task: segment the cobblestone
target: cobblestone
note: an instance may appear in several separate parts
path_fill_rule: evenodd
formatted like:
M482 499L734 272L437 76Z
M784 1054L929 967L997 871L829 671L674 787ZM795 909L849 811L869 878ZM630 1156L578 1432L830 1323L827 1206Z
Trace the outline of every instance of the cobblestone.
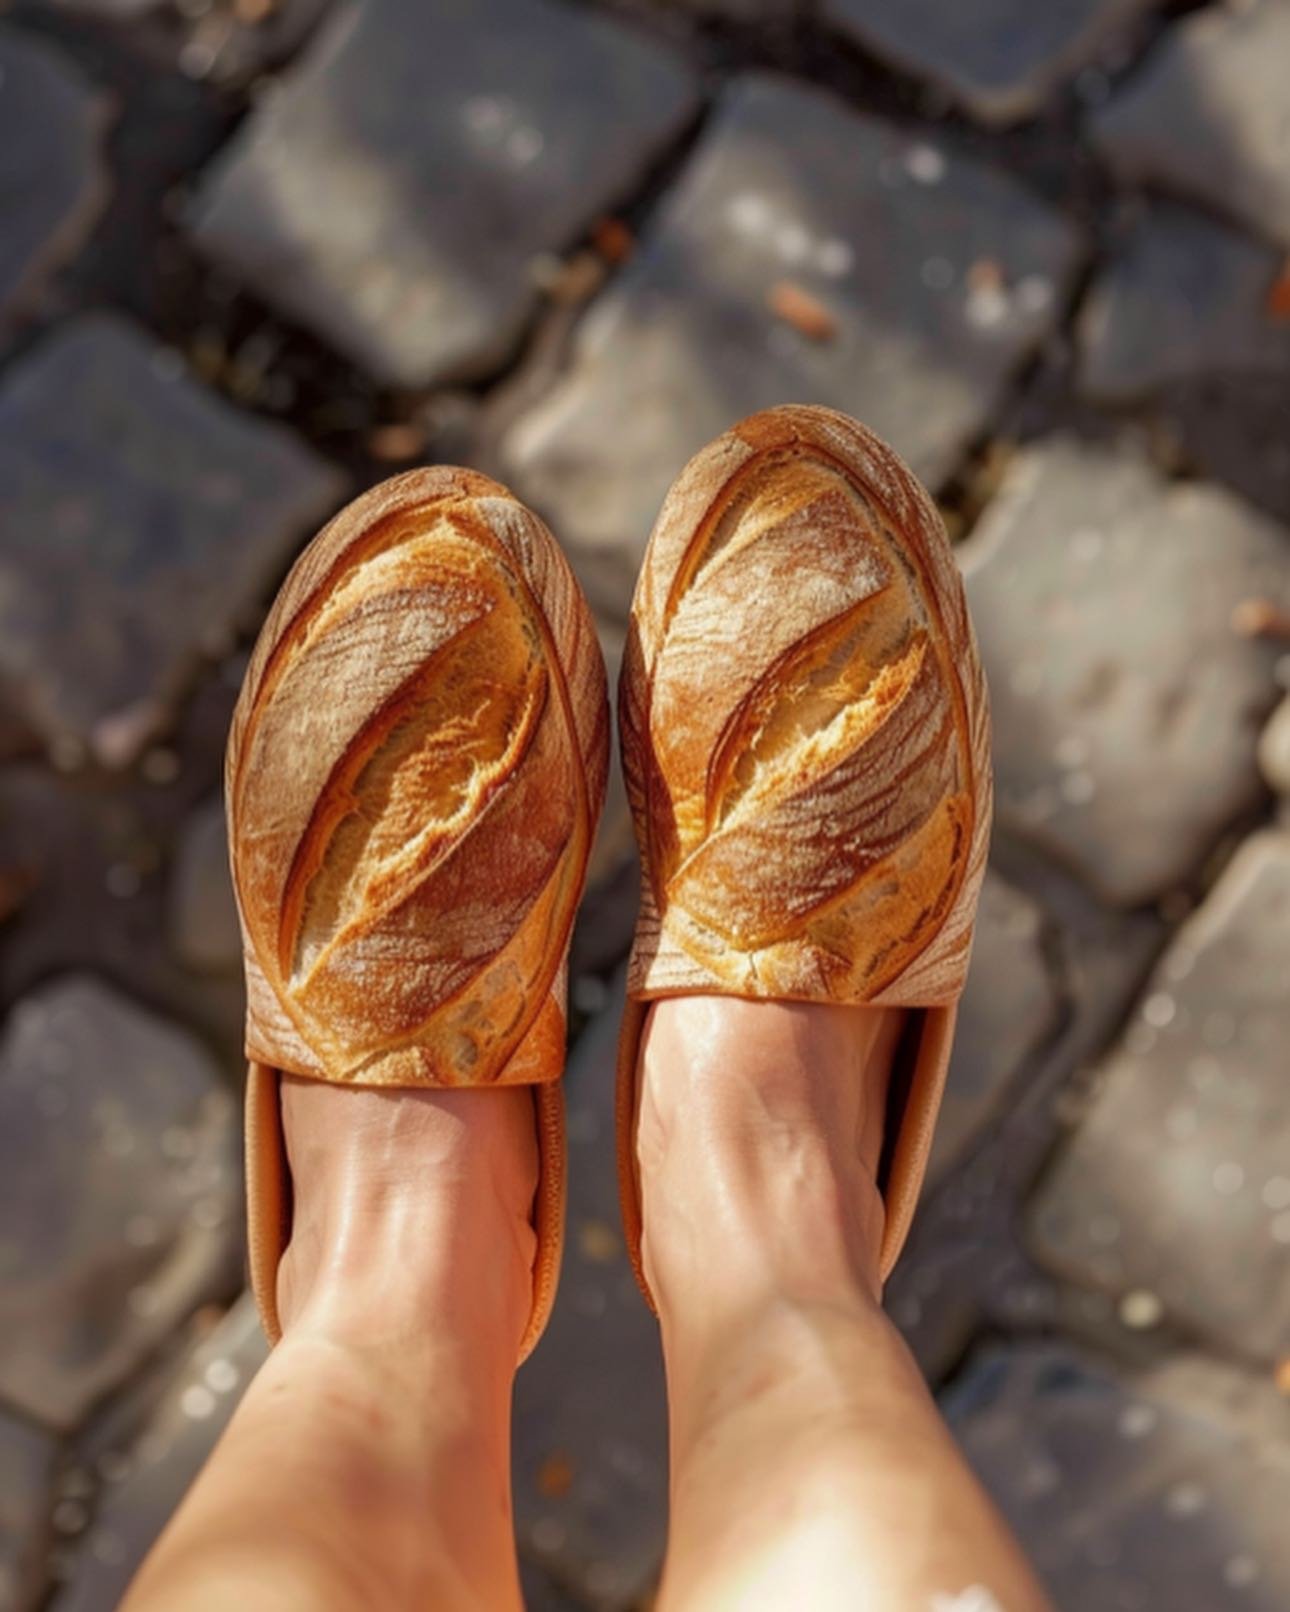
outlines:
M1190 209L1160 202L1142 212L1116 257L1094 286L1081 320L1081 388L1087 396L1114 404L1152 394L1172 382L1201 379L1216 373L1261 374L1290 380L1290 323L1274 317L1268 300L1282 267L1278 252Z
M1246 842L1205 904L1181 930L1149 984L1128 1030L1102 1070L1094 1104L1040 1191L1032 1217L1037 1255L1058 1273L1117 1294L1151 1293L1171 1318L1237 1355L1279 1358L1290 1352L1290 1112L1285 1079L1285 1049L1290 1040L1290 836L1272 831Z
M1290 440L1286 436L1287 377L1238 371L1211 375L1198 385L1173 388L1159 419L1157 442L1167 465L1186 468L1230 488L1281 523L1283 530L1290 526Z
M1014 887L1039 905L1043 955L1059 1000L1053 1024L993 1105L991 1120L964 1155L924 1196L909 1244L886 1289L885 1302L930 1381L942 1381L962 1360L975 1334L1057 1323L1051 1281L1036 1268L1023 1245L1020 1208L1064 1133L1072 1082L1104 1051L1130 1013L1166 932L1159 917L1146 911L1113 912L1096 903L1079 882L1037 854L1024 854L1005 834L996 834L995 849Z
M78 249L107 199L108 184L100 145L107 107L80 73L47 44L9 27L0 27L0 339L16 313L35 302L47 277Z
M1174 1612L1215 1612L1219 1607L1264 1612L1284 1606L1290 1584L1280 1543L1290 1469L1290 1411L1271 1384L1191 1356L1125 1380L1062 1347L1023 1346L980 1358L950 1401L950 1416L971 1460L1023 1541L1062 1612L1142 1611L1163 1606Z
M160 9L165 0L51 0L52 4L64 7L68 10L102 17L113 21L124 22L134 21Z
M538 298L533 258L561 250L626 191L696 109L695 84L681 62L614 20L538 0L495 0L485 14L470 0L427 8L417 0L370 0L336 14L310 52L222 157L204 187L193 226L197 244L291 317L308 326L384 384L413 387L480 375L497 366L513 347Z
M57 1457L57 1444L47 1433L0 1409L0 1612L26 1612L35 1602L39 1584L40 1553L47 1524L51 1484Z
M1058 1009L1057 993L1043 956L1041 911L1035 902L991 869L983 886L968 983L962 999L951 1066L929 1167L929 1184L935 1186L967 1152L988 1126L997 1122L999 1109L1023 1066L1055 1025Z
M520 1563L521 1590L525 1612L586 1612L585 1603L576 1600L565 1592L549 1575L526 1557L521 1556Z
M191 1036L88 977L67 977L28 995L11 1013L0 1046L0 1224L9 1231L0 1248L0 1394L6 1403L53 1427L72 1428L95 1400L121 1384L197 1304L228 1289L241 1261L240 1172L235 1108L203 1049Z
M333 0L203 0L190 1L181 14L188 33L180 52L180 67L191 78L216 82L222 86L242 85L253 80L256 75L288 59L302 45L329 8Z
M1003 489L961 552L992 694L999 819L1069 862L1108 900L1129 905L1157 897L1187 878L1227 823L1258 801L1260 786L1255 758L1258 730L1272 697L1273 646L1242 634L1233 613L1250 597L1290 600L1284 533L1240 501L1209 485L1169 483L1132 452L1060 437L1026 450L1012 465Z
M68 1580L52 1602L54 1612L114 1612L133 1575L211 1451L268 1350L250 1294L244 1295L178 1370L127 1450L108 1446L94 1463L102 1484L94 1499L92 1519Z
M622 980L617 981L608 1010L600 1013L576 1046L566 1078L570 1197L564 1266L555 1310L547 1334L517 1379L514 1466L516 1520L521 1547L589 1605L607 1612L639 1606L661 1563L666 1524L666 1413L657 1325L637 1289L622 1241L614 1146L614 1066Z
M0 670L16 687L27 715L52 744L71 738L111 765L128 763L168 718L170 704L202 654L221 650L315 519L340 496L341 478L279 427L240 416L189 380L166 351L119 318L93 314L60 330L9 370L0 391L0 520L9 536L0 564Z
M1010 375L1056 321L1080 249L1073 229L1008 177L882 122L857 116L824 94L759 74L733 85L638 256L582 321L567 377L510 428L499 447L504 473L554 521L594 602L611 615L624 616L647 535L667 488L689 456L735 419L760 407L804 397L857 414L893 443L931 483L941 482L988 417ZM823 339L774 312L774 292L788 284L825 313L831 333Z
M214 784L228 721L229 701L210 697L221 690L207 683L188 705L173 739L182 747L181 774L164 788L139 779L137 771L113 776L110 787L90 767L67 777L34 760L0 768L0 888L10 908L0 933L0 999L9 1005L50 979L71 970L107 978L137 1000L158 1005L199 1032L232 1080L241 1079L245 998L240 972L196 972L177 957L171 946L166 849L177 840L187 808L194 807ZM216 707L195 724L194 715L212 702Z
M1150 185L1195 198L1246 224L1256 233L1290 246L1290 80L1283 67L1290 54L1290 10L1282 0L1256 0L1237 6L1206 8L1178 25L1139 75L1093 120L1093 133L1120 181Z
M827 0L827 13L860 44L900 70L924 78L947 92L982 122L1008 124L1035 112L1064 78L1105 53L1116 54L1130 21L1152 10L1160 0L1078 0L1058 6L1028 4L1026 0L990 0L970 6L949 6L930 0Z
M1024 1345L980 1356L947 1403L951 1421L977 1471L1018 1533L1061 1612L1150 1612L1215 1612L1218 1608L1273 1612L1286 1604L1290 1583L1282 1542L1290 1485L1290 1409L1271 1384L1189 1356L1126 1380L1061 1346Z
M188 819L176 856L171 885L170 923L172 943L182 962L200 971L225 972L238 969L241 958L241 941L228 861L225 816L221 797L208 801Z

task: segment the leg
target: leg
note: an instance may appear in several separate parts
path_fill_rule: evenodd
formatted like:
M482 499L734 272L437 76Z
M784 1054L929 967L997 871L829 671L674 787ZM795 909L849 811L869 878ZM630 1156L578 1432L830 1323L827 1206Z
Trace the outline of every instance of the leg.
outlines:
M421 1093L339 1089L288 1079L283 1088L284 1122L296 1191L292 1241L279 1273L284 1338L251 1387L216 1451L138 1577L127 1601L128 1612L168 1610L369 1612L372 1607L519 1608L509 1489L509 1399L519 1343L528 1316L533 1235L528 1221L538 1172L531 1096L522 1090Z
M877 1257L883 1216L876 1181L888 1074L902 1016L877 1010L690 997L656 1003L644 1039L638 1152L642 1179L645 1266L660 1312L671 1404L672 1534L660 1600L662 1610L883 1608L893 1612L1042 1611L1048 1604L1003 1524L967 1469L899 1336L880 1308Z

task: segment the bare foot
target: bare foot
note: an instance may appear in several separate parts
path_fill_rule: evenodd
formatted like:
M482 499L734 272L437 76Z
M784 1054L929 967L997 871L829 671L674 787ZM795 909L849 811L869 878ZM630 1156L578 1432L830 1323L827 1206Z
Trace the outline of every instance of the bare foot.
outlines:
M640 1163L646 1275L664 1310L669 1296L697 1281L712 1301L741 1302L774 1292L806 1298L850 1283L877 1298L877 1264L884 1217L876 1180L883 1135L888 1074L904 1016L899 1011L695 996L656 1002L643 1038L637 1153ZM712 1248L724 1250L718 1268L713 1269Z
M454 1091L418 1091L334 1086L295 1077L283 1077L282 1112L294 1193L291 1241L280 1266L278 1299L285 1332L321 1331L354 1345L394 1342L403 1328L422 1336L445 1306L461 1319L477 1320L514 1360L528 1314L535 1240L530 1217L539 1173L532 1096L525 1088Z
M924 1608L955 1602L962 1591L1009 1612L1045 1612L1044 1596L950 1440L912 1358L880 1307L878 1269L884 1217L877 1182L891 1064L905 1015L878 1010L692 997L655 1003L643 1042L638 1143L647 1277L659 1307L669 1391L672 1523L659 1612L753 1612L800 1605L824 1612L862 1606Z
M521 1612L510 1502L509 1403L519 1344L530 1313L535 1238L529 1221L538 1170L532 1096L525 1088L435 1092L351 1088L284 1077L281 1098L294 1193L292 1240L278 1271L283 1338L251 1385L230 1427L132 1591L131 1612L182 1606L190 1612L221 1612L225 1607L327 1609L412 1606Z

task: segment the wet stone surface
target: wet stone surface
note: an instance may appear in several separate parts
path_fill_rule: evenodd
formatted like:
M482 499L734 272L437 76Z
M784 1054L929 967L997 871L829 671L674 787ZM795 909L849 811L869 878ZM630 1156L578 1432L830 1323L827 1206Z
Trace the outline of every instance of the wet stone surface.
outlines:
M245 86L263 71L286 62L304 43L331 7L333 0L190 0L181 10L186 36L180 52L180 65L190 77L212 81L223 86Z
M1243 223L1254 233L1290 246L1290 78L1284 67L1290 56L1290 8L1281 0L1256 0L1237 6L1205 8L1178 25L1147 64L1095 119L1092 132L1119 181L1147 185L1192 197Z
M72 13L79 12L116 21L128 21L141 18L160 9L164 0L49 0L50 4L64 8Z
M1133 1008L1167 931L1156 914L1146 912L1116 913L1103 908L1074 880L1035 855L1017 856L1017 847L996 831L995 850L1017 891L1027 890L1040 913L1040 949L1055 999L1051 1024L992 1104L991 1119L953 1167L924 1194L909 1243L885 1291L884 1302L930 1381L938 1382L960 1367L974 1334L1053 1324L1055 1282L1036 1267L1024 1243L1023 1206L1070 1125L1071 1086L1114 1038ZM974 1045L973 1020L965 1014L955 1057ZM1110 1311L1114 1301L1105 1294L1069 1289ZM1001 1048L1007 1048L1007 1033L999 1026Z
M970 1460L1020 1538L1061 1612L1228 1612L1276 1612L1290 1597L1290 1575L1283 1546L1285 1508L1290 1502L1290 1407L1269 1383L1190 1356L1129 1378L1118 1377L1063 1346L1020 1345L983 1354L974 1361L944 1405Z
M1290 379L1285 375L1241 370L1206 376L1200 385L1186 383L1168 388L1159 411L1159 442L1169 466L1187 469L1232 489L1287 527L1290 522L1290 439L1284 429L1290 407Z
M172 945L184 964L199 971L226 972L238 969L241 957L240 933L229 868L225 816L221 797L210 799L188 818L175 858L170 891L170 925Z
M623 23L542 0L497 0L484 11L471 0L426 7L417 0L373 0L340 11L207 177L192 224L197 244L294 320L303 323L385 385L415 386L485 374L507 357L538 297L533 258L562 250L627 191L696 109L696 85L682 63Z
M715 20L753 29L779 31L801 21L815 4L815 0L594 0L607 10L621 14L653 16L673 25L678 20Z
M198 972L178 958L172 948L168 851L178 840L187 810L198 805L217 777L218 749L204 763L197 758L204 743L221 748L227 728L227 704L219 702L208 715L216 731L202 742L195 733L191 705L176 736L184 755L162 748L147 753L134 773L115 775L112 789L88 768L71 779L36 761L0 768L0 900L9 908L0 930L0 996L8 1005L62 972L83 972L112 980L125 994L158 1007L198 1032L233 1081L241 1078L245 997L240 972ZM158 763L181 769L174 782L160 787L137 776ZM195 703L206 704L210 688Z
M57 1457L57 1444L46 1432L0 1409L0 1612L26 1612L35 1602L40 1576L40 1555L49 1511L51 1484Z
M1150 12L1160 0L1066 0L1061 4L1032 4L1025 0L988 0L971 5L949 5L933 0L826 0L826 14L866 49L903 72L925 78L946 91L976 117L989 123L1008 123L1035 112L1060 81L1122 40L1130 19Z
M1238 1356L1282 1357L1290 1352L1290 1098L1286 1083L1286 1048L1290 1041L1290 835L1270 831L1247 842L1166 953L1122 1039L1102 1070L1091 1108L1037 1195L1031 1218L1035 1253L1063 1276L1116 1293L1153 1296L1165 1315Z
M1275 314L1270 297L1282 268L1282 254L1194 210L1162 203L1142 211L1108 268L1094 286L1080 318L1080 389L1091 398L1116 404L1152 394L1168 384L1228 372L1280 377L1290 389L1290 321Z
M108 184L100 145L107 107L89 83L47 43L8 27L0 27L0 342L15 314L36 301L45 279L80 246L106 200Z
M1243 502L1211 485L1168 482L1133 452L1059 437L1026 450L1013 462L1002 490L960 552L991 689L999 820L1067 862L1106 900L1129 906L1158 896L1190 875L1226 823L1258 801L1261 789L1255 756L1259 728L1273 700L1274 646L1240 631L1238 607L1255 598L1290 603L1284 532Z
M1007 379L1056 321L1080 250L1074 229L1004 174L955 156L939 144L851 112L829 95L759 74L731 86L636 258L582 319L567 376L506 432L499 449L503 474L553 521L597 607L624 616L647 535L669 485L691 455L736 420L760 408L803 397L855 414L895 445L930 483L940 482L989 415Z
M953 1055L928 1171L929 1187L944 1177L998 1117L997 1112L1026 1061L1054 1027L1058 1013L1058 996L1043 955L1041 910L1035 902L991 869L983 886L968 981L960 1007Z
M339 500L343 480L280 427L241 415L187 379L174 357L134 326L114 316L92 315L68 324L9 368L0 387L0 521L8 537L0 561L0 671L30 720L52 742L74 738L111 766L128 763L166 720L168 706L203 653L217 653L279 572L313 523Z
M234 1104L205 1049L186 1031L142 1009L109 987L85 976L69 976L29 994L9 1014L0 1046L0 1334L0 1396L9 1405L54 1427L72 1427L99 1397L120 1385L200 1302L225 1294L238 1278L242 1238L239 1136Z
M781 25L801 18L814 0L677 0L681 9L699 16L714 17L750 25ZM647 4L654 4L656 9L663 9L670 1L664 0L661 6L654 0L646 0Z
M124 1449L109 1441L90 1464L97 1485L87 1504L88 1524L66 1582L51 1602L55 1612L113 1612L141 1562L210 1453L268 1350L252 1298L246 1293L181 1365L133 1440Z
M526 1612L586 1612L586 1604L564 1591L556 1580L528 1558L522 1555L520 1559L521 1591Z
M636 1285L625 1250L619 1211L614 1141L614 1065L622 988L620 980L606 1009L597 1016L576 1046L566 1077L570 1196L561 1284L548 1332L517 1377L513 1459L516 1523L521 1549L590 1607L615 1612L640 1605L658 1572L666 1531L666 1415L658 1328Z

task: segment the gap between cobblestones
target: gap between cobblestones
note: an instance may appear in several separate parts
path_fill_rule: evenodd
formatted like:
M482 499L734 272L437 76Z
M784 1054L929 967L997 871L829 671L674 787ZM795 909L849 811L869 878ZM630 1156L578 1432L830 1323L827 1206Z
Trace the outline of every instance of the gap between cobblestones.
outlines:
M619 15L641 30L696 56L710 88L699 114L614 211L635 232L642 230L700 142L712 111L711 86L718 77L767 66L838 94L847 104L937 137L1015 178L1082 223L1092 247L1065 301L1055 337L1017 373L990 426L967 448L941 488L948 513L976 515L973 474L997 443L1039 435L1060 423L1081 430L1081 411L1073 406L1069 358L1075 315L1106 262L1106 223L1113 193L1109 173L1082 148L1080 85L1067 85L1040 114L1004 131L982 129L933 90L871 56L809 10L778 26L658 12L640 4L576 0L583 7ZM367 485L398 467L372 458L363 438L386 420L406 418L431 405L438 393L382 396L321 340L297 328L200 259L177 225L175 187L161 184L145 199L114 197L80 261L100 264L111 295L192 360L192 343L204 335L220 338L229 360L218 373L198 375L240 407L292 425L317 448ZM8 20L48 39L101 79L106 51L109 87L119 99L148 85L154 96L176 71L179 40L150 18L145 53L133 39L139 26L72 17L20 0ZM514 414L563 375L572 334L588 302L540 305L509 359L481 381L456 389L483 408L473 446L486 460L492 443ZM183 165L191 177L234 136L255 103L244 86L220 89L187 77L181 80L212 132ZM1177 19L1201 8L1202 0L1182 0L1144 19L1129 57L1104 74L1094 99L1098 104L1140 71ZM146 216L156 280L171 282L144 308L130 286L135 276L111 261L114 239L139 223ZM298 394L286 405L254 394L235 355L259 341L275 349L275 364L294 379ZM153 115L149 105L127 113L109 137L108 157L115 178L133 170L122 149L130 129ZM60 284L90 306L101 300L102 291L75 265ZM25 329L5 357L8 362L38 339L48 321L41 318ZM307 48L326 14L276 67L280 71ZM586 235L567 243L566 262L588 246ZM1127 409L1120 418L1133 425L1149 410ZM971 519L961 522L955 538L968 535ZM1087 426L1106 429L1105 412Z

